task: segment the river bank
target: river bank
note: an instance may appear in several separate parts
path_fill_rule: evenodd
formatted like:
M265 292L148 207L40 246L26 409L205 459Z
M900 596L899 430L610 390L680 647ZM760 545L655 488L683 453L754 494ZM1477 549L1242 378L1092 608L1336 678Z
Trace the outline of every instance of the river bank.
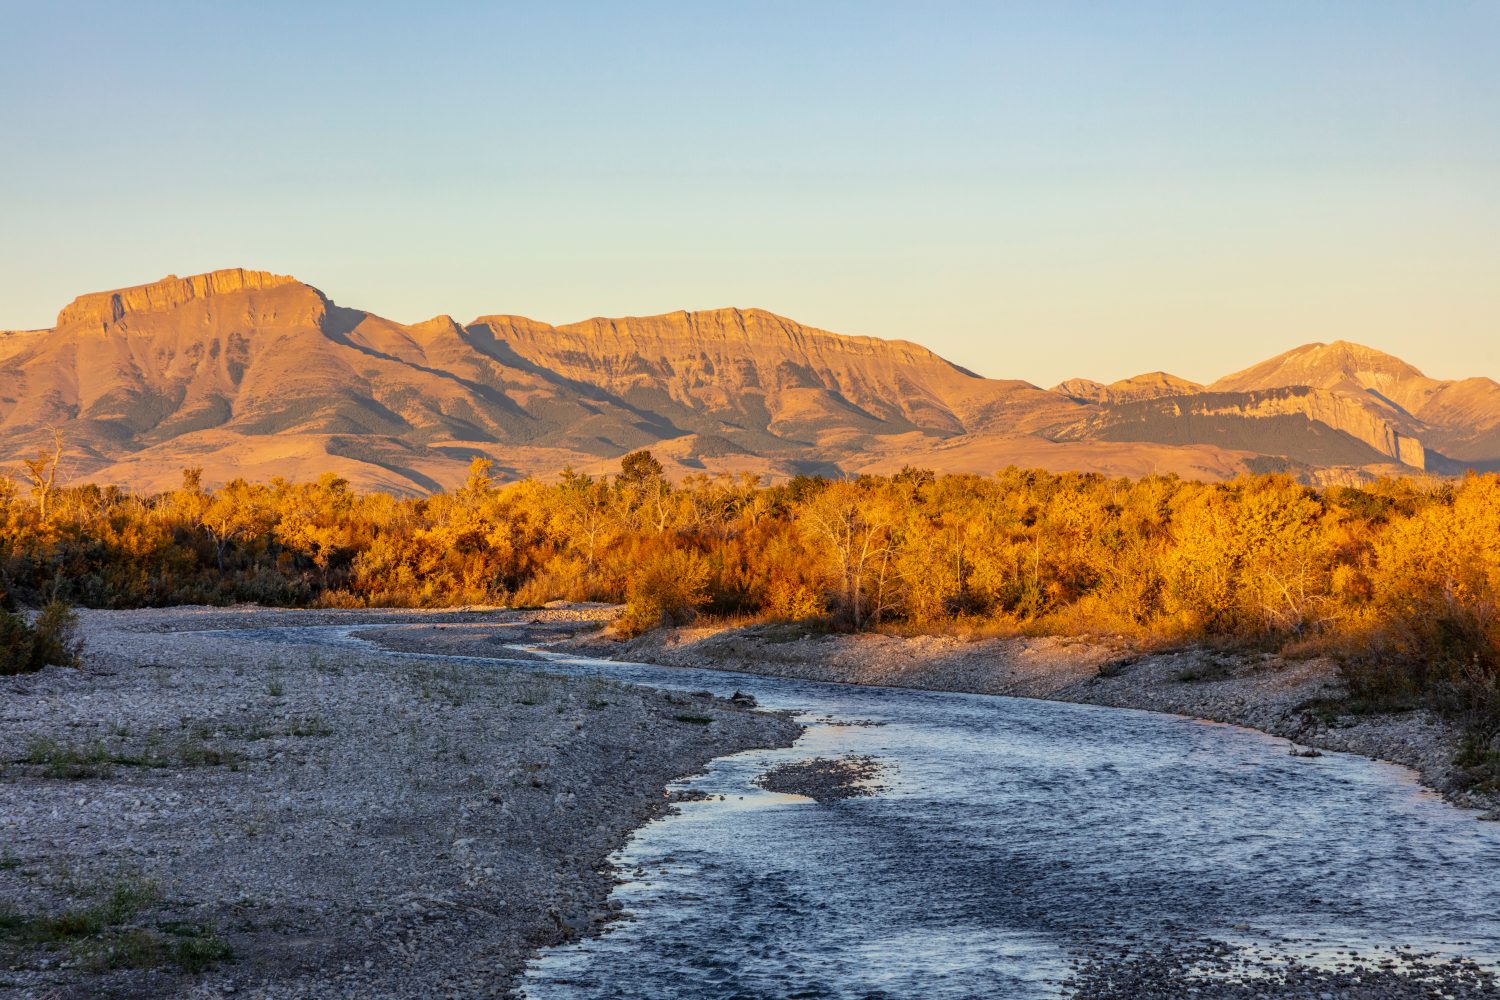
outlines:
M1427 785L1457 805L1481 810L1485 818L1500 819L1500 797L1466 787L1462 770L1453 763L1463 732L1437 715L1423 711L1385 715L1355 715L1343 707L1345 691L1335 664L1327 659L1292 660L1270 654L1251 654L1195 649L1143 655L1125 646L1050 637L993 638L970 641L957 637L821 634L787 624L728 627L714 625L660 630L623 642L602 631L582 632L551 647L587 656L834 682L1023 697L1157 711L1247 727L1289 740L1291 746L1353 753L1413 768Z
M799 726L726 699L669 693L633 685L500 670L491 664L402 660L365 649L270 641L256 631L290 625L503 623L506 641L551 641L598 616L592 612L343 612L178 608L146 611L81 613L85 666L0 679L0 996L38 996L463 997L507 995L529 953L602 925L614 876L606 860L634 829L670 805L664 786L729 753L792 743Z

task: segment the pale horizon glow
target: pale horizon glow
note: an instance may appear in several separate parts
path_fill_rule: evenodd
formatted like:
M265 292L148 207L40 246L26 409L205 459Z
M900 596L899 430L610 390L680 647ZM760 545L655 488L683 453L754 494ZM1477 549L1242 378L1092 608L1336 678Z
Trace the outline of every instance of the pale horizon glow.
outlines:
M4 241L0 245L0 329L46 327L75 295L234 265L296 275L340 302L404 322L508 312L551 322L731 306L763 308L833 332L912 340L981 375L1050 385L1073 376L1107 381L1160 369L1203 383L1308 341L1352 340L1400 356L1435 378L1500 377L1500 113L1500 5L1488 3L926 5L838 4L452 5L254 5L62 3L8 9L0 53Z

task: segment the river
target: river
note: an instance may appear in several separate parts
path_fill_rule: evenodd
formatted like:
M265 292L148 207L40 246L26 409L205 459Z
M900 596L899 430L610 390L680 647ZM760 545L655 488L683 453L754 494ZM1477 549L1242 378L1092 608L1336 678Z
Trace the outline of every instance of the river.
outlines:
M1500 964L1500 824L1480 822L1420 787L1405 769L1350 755L1291 757L1284 742L1250 730L1147 712L989 696L822 684L790 679L553 656L548 661L494 660L496 667L605 677L673 689L753 693L762 707L796 710L809 729L793 748L725 757L681 786L711 795L638 830L615 860L627 878L614 893L627 916L600 935L548 949L530 964L522 989L530 1000L601 998L942 998L1055 996L1072 959L1101 944L1207 937L1263 952L1332 962L1335 956L1382 956L1396 944ZM885 767L879 794L824 804L758 789L754 777L786 761L847 754L871 755ZM344 641L357 641L357 629L332 630Z

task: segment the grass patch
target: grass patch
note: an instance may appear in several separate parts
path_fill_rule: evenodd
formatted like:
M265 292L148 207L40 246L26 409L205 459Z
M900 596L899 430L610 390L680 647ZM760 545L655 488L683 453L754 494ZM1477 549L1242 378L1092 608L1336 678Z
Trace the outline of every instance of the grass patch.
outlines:
M223 732L231 738L250 742L282 738L313 738L333 735L333 729L324 718L316 714L292 715L283 721L228 725L223 727Z
M0 940L18 937L27 925L27 920L13 904L7 901L0 901Z
M63 744L49 737L34 737L28 741L25 755L20 762L42 768L46 777L75 780L111 777L115 770L109 754L102 741L86 747Z
M514 703L529 706L534 706L548 703L549 690L547 685L543 683L529 683L519 688L518 697L514 699Z
M160 893L154 883L139 879L122 879L111 886L100 900L87 906L51 915L25 916L13 907L0 912L0 936L29 945L49 946L98 935L110 927L126 923L131 920L142 910L160 899Z
M1298 710L1312 715L1325 725L1334 725L1342 717L1355 716L1359 717L1386 714L1397 714L1416 710L1420 705L1414 700L1396 700L1385 698L1374 698L1364 695L1352 695L1344 698L1315 698L1300 704Z
M479 688L494 686L494 680L462 667L441 665L428 667L413 668L407 676L424 702L444 702L453 708L461 708L474 699Z
M192 738L185 738L165 747L158 735L152 734L141 751L128 751L121 745L110 747L100 740L89 744L69 744L50 737L34 737L28 741L25 755L17 763L39 768L46 778L68 780L112 778L117 768L163 769L227 766L236 770L241 760L232 750Z
M711 717L687 714L679 714L674 716L675 721L689 724L702 725L708 725L714 721Z
M65 951L95 971L129 968L155 968L170 964L192 974L233 957L231 947L207 926L189 923L162 923L153 928L136 925L141 914L163 898L157 886L148 880L127 877L112 884L91 904L52 914L25 914L9 903L0 903L0 943L9 951Z
M179 936L172 942L169 953L171 961L184 971L190 973L201 972L221 962L233 959L233 951L229 944L206 928L197 927L190 933L178 931Z
M294 716L288 720L285 730L285 735L294 738L303 738L324 737L332 735L333 730L322 718L316 715L307 715L303 716Z
M173 966L188 974L200 973L219 963L233 959L232 947L207 928L196 927L186 936L170 936L148 928L131 927L104 933L71 949L95 972L119 969L150 969Z

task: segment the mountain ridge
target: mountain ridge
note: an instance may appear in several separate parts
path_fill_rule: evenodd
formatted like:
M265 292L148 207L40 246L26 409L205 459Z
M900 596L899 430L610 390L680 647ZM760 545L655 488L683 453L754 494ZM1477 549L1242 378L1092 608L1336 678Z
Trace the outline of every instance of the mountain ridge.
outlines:
M728 308L577 321L559 326L505 313L486 313L465 324L444 313L407 325L340 304L289 274L231 268L78 296L60 311L55 328L0 334L0 462L15 462L47 442L55 426L69 443L69 476L149 490L174 486L184 465L202 466L207 483L242 475L308 477L331 471L361 485L412 494L455 485L472 457L490 457L502 478L555 474L565 466L604 469L636 447L656 447L673 473L750 471L775 478L807 473L839 475L909 464L959 471L992 471L1012 463L1122 475L1164 471L1207 479L1278 467L1308 478L1435 466L1447 471L1500 458L1500 385L1484 378L1441 383L1391 355L1346 342L1304 345L1204 386L1159 371L1105 385L1079 378L1045 390L1023 380L983 378L913 341L838 335L759 308Z

